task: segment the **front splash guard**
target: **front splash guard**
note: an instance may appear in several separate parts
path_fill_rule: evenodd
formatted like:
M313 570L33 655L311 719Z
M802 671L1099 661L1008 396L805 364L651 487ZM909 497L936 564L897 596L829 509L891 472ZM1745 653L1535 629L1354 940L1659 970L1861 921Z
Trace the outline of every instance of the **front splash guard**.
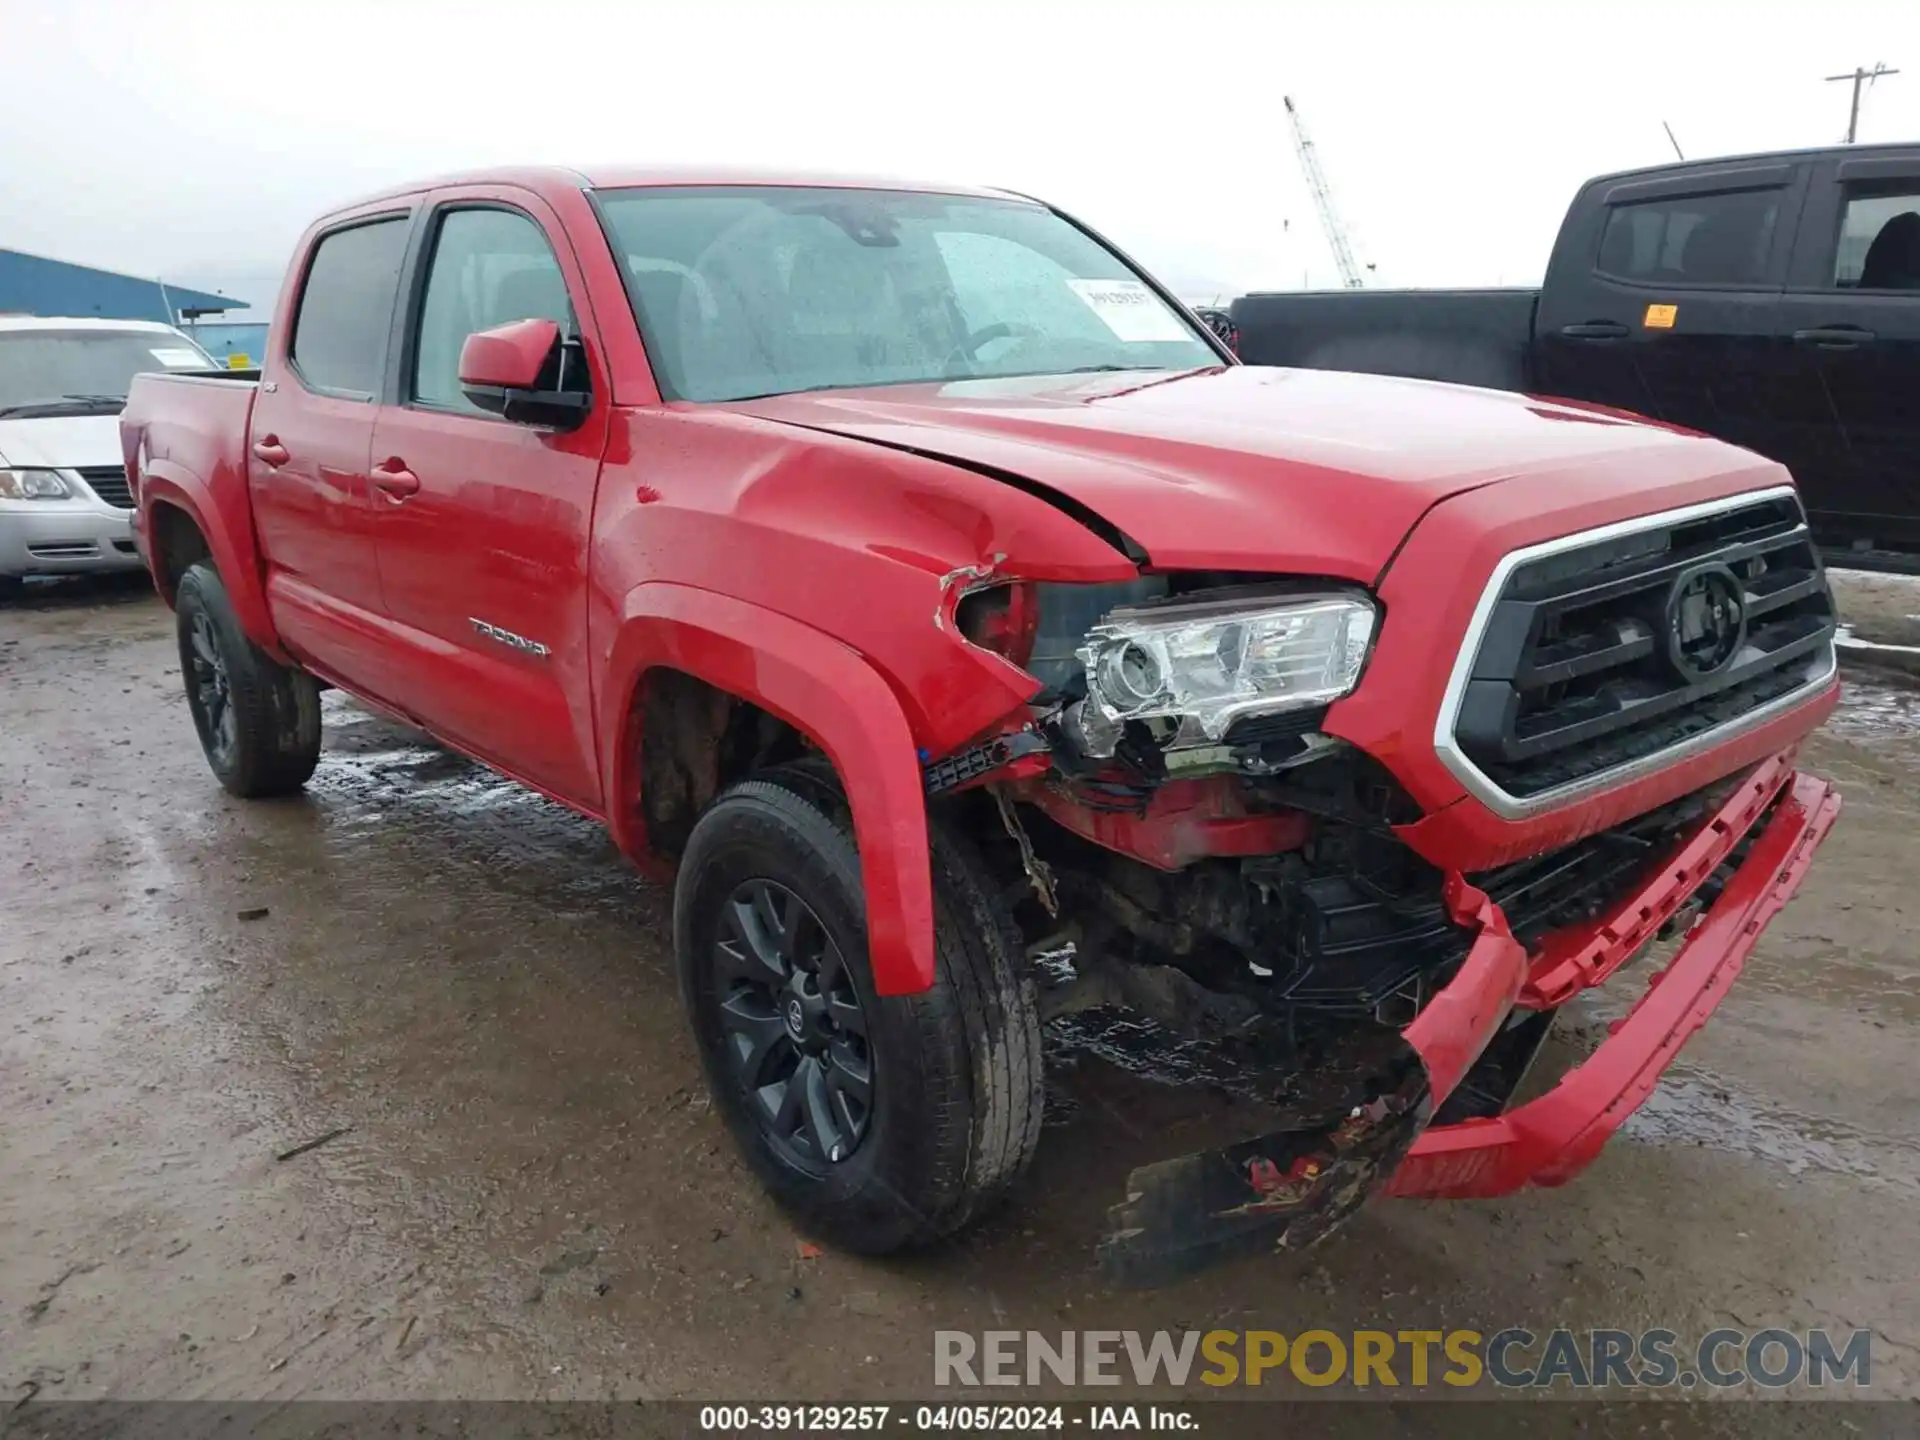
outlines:
M1527 956L1497 905L1457 874L1447 876L1444 897L1455 922L1477 934L1456 975L1402 1032L1396 1055L1385 1065L1369 1100L1331 1127L1283 1130L1235 1145L1142 1166L1129 1174L1127 1199L1110 1210L1110 1230L1100 1250L1104 1273L1115 1284L1153 1287L1265 1249L1303 1250L1332 1232L1393 1175L1418 1137L1505 1020L1527 974Z

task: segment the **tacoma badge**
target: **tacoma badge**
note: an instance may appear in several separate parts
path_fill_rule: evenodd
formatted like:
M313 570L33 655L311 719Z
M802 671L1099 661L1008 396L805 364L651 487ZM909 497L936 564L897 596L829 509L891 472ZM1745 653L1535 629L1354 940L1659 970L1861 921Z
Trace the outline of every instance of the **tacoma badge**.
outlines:
M542 643L525 637L475 617L469 617L470 623L479 634L506 646L543 659L550 655L549 647Z

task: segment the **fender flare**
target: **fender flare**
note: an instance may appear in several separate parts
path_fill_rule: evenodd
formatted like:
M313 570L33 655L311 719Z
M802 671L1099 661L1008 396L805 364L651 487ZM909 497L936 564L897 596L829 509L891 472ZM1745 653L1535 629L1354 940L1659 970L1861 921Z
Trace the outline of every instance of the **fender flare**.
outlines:
M283 663L287 661L271 616L261 575L258 551L250 526L238 534L229 524L204 481L165 459L150 459L140 478L139 512L148 554L148 567L163 598L171 608L174 599L161 582L165 564L152 514L157 504L171 505L183 511L202 534L243 630L254 643Z
M880 995L914 994L928 990L935 978L933 894L924 783L914 737L899 702L883 677L853 649L791 617L718 593L671 582L644 582L626 595L611 651L602 701L608 797L639 794L639 757L626 742L626 724L648 669L675 668L768 711L815 741L835 766L849 801L866 900L869 955L875 988ZM609 807L613 835L623 851L636 856L645 851L644 823L635 808L617 799Z

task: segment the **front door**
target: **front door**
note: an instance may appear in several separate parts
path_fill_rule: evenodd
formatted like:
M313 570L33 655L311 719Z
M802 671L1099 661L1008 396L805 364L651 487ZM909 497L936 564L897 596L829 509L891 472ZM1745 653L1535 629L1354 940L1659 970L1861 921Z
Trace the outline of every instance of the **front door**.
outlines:
M413 659L400 703L439 735L565 800L597 812L601 793L587 638L588 548L595 488L608 426L609 392L593 335L581 333L583 282L556 218L532 196L495 187L444 196L431 214L408 287L411 296L397 381L374 423L371 469L381 585L396 640ZM588 369L597 401L585 425L564 433L503 420L476 407L462 393L457 373L460 348L469 334L528 317L553 319L581 342L571 363Z
M1829 406L1829 421L1822 444L1790 463L1799 481L1817 536L1834 549L1920 552L1920 151L1907 158L1842 159L1828 163L1815 186L1803 224L1781 322L1785 342L1793 346L1806 388Z
M268 566L277 628L290 649L331 677L384 698L386 658L381 639L382 588L374 549L374 512L368 477L370 447L399 278L411 224L410 212L355 218L320 236L312 248L284 341L267 358L252 412L248 482L256 534Z

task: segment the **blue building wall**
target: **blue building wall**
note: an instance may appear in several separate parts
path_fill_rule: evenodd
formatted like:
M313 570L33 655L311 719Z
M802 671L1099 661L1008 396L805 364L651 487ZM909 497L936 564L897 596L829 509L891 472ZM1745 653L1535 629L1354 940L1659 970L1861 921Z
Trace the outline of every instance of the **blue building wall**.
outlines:
M239 310L247 308L246 301L168 285L154 279L131 276L0 248L0 313L149 320L177 325L182 309Z

